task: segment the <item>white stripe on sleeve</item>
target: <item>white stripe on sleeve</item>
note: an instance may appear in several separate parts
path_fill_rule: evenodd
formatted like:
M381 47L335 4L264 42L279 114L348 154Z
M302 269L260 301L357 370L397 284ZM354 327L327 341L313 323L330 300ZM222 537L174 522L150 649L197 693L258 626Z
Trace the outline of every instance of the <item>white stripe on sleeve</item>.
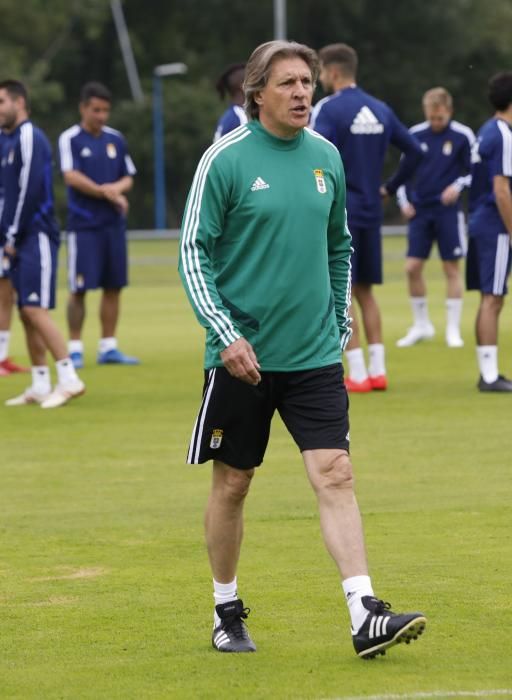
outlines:
M80 132L81 128L79 125L75 125L61 133L58 143L60 161L61 171L64 172L70 171L74 169L73 156L71 146L71 140Z
M208 149L203 156L198 166L192 185L183 226L181 249L182 262L187 286L193 301L198 311L215 331L226 346L236 341L240 336L227 315L220 309L216 307L210 295L201 267L196 239L201 219L201 206L206 180L211 166L217 155L227 148L252 134L245 126L241 126L226 135Z
M502 163L503 175L508 176L512 176L512 133L506 123L501 120L497 120L497 124L502 136L503 147L502 158Z

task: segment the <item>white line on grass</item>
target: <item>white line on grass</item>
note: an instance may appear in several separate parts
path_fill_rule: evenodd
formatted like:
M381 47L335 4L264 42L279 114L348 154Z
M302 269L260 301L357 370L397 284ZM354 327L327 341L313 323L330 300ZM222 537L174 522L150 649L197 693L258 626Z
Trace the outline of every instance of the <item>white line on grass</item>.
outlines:
M459 691L440 691L420 692L405 694L393 694L358 696L343 696L336 698L330 700L417 700L433 698L454 698L477 697L487 698L501 696L512 698L512 689L495 689L493 690Z

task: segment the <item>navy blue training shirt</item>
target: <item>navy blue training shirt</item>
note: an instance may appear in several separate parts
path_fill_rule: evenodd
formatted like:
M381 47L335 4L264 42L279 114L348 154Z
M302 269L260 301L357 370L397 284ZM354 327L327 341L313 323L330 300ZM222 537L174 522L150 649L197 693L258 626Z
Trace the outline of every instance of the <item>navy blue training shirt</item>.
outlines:
M17 247L29 235L44 232L52 239L58 242L60 238L60 232L55 218L54 207L52 168L52 154L50 145L44 133L28 120L19 124L13 132L5 136L2 152L2 179L4 190L4 202L0 230L5 234L6 242Z
M104 127L98 136L91 134L79 125L75 125L62 133L59 138L60 167L63 173L73 170L79 171L98 184L115 182L125 176L132 176L137 172L128 151L124 138L120 132L109 127ZM118 224L124 218L113 204L106 200L90 196L72 187L68 187L68 213L66 227L68 231L99 230L109 226Z
M389 193L393 194L412 174L422 156L420 145L399 120L388 105L354 85L343 89L319 102L313 110L311 127L334 144L340 152L345 167L347 190L347 204L348 224L360 227L374 226L380 224L382 217L382 205L379 191L383 166L388 144L392 144L404 154L399 170L385 184Z

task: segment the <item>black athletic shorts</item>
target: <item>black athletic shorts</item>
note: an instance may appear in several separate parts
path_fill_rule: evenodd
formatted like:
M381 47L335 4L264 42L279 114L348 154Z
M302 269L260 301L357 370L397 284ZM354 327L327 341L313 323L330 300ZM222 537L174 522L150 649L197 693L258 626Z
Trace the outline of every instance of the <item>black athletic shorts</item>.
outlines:
M194 427L187 458L188 464L196 464L211 460L217 460L235 468L250 469L262 463L268 441L273 413L277 410L291 435L301 451L315 449L349 449L349 437L348 398L343 379L343 369L340 363L317 369L288 372L262 372L260 385L253 386L231 376L224 367L206 370L202 403Z

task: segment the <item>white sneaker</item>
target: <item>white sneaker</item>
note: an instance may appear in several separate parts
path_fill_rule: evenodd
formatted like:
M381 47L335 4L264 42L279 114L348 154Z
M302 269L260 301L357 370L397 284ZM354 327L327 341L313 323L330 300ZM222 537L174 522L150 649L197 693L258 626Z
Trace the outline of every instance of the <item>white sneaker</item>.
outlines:
M73 399L85 393L85 385L79 378L77 381L64 385L57 385L53 391L41 404L41 408L45 409L50 408L56 408L61 406Z
M31 386L20 395L11 399L6 400L5 403L6 406L18 406L34 404L42 404L45 399L51 394L47 393L42 393L36 392Z
M396 342L396 347L408 347L413 345L420 341L432 338L435 334L435 330L431 322L413 325L408 331L407 334Z
M446 329L446 342L448 347L453 348L458 348L464 346L464 342L462 338L458 329L454 328L455 329Z

